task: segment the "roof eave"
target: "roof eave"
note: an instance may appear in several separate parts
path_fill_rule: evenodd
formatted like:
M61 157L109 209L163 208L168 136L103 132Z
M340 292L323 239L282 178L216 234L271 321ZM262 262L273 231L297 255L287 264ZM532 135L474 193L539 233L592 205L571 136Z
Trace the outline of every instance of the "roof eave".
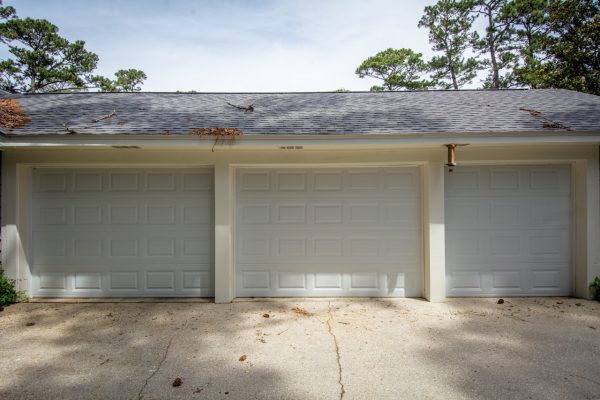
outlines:
M600 144L600 130L578 132L574 131L554 130L550 132L439 132L417 133L377 133L359 134L295 135L254 134L246 135L225 143L227 149L236 150L266 148L264 149L276 149L292 145L315 149L337 147L376 148L434 146L457 142L482 145L532 144L539 143L557 143ZM6 135L0 138L0 148L45 148L68 147L91 148L131 147L138 148L183 148L212 149L214 142L213 138L187 135L101 134L51 134L42 133L31 135Z

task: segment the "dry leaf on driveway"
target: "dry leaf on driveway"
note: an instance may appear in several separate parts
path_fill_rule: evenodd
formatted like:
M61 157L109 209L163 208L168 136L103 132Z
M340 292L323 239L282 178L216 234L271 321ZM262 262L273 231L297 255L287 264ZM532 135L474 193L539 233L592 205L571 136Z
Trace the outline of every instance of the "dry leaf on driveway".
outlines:
M292 310L294 313L306 316L311 316L314 314L308 311L303 308L297 306L293 308L292 309Z

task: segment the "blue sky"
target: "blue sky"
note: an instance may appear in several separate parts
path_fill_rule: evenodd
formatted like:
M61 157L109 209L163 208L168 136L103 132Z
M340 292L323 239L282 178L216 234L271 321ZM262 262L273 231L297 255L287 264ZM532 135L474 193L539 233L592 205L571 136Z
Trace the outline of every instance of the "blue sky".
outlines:
M200 91L328 91L343 88L354 90L367 90L377 81L370 79L361 79L353 73L362 60L388 47L408 47L423 53L426 59L431 56L426 30L416 28L425 5L433 4L435 0L342 0L250 1L122 0L5 0L3 4L15 6L20 17L45 18L57 25L62 35L71 40L81 39L86 41L86 47L100 56L97 73L109 76L120 68L138 68L146 72L148 79L143 87L145 91L195 90Z

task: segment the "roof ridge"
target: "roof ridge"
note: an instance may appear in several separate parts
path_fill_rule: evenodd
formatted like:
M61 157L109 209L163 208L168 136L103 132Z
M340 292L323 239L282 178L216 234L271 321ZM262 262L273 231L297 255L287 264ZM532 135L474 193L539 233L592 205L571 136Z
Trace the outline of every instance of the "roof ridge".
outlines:
M286 95L305 94L341 94L390 94L413 93L429 93L452 92L498 92L521 91L535 91L558 90L566 90L564 89L540 89L518 88L504 88L502 89L444 89L422 90L381 91L298 91L292 92L278 91L270 92L266 91L232 92L181 92L159 91L118 92L60 92L38 93L11 93L12 95L33 96L66 95L128 95L151 94L166 94L189 95L204 95L211 94L215 95L220 94L225 95L246 94L282 94Z

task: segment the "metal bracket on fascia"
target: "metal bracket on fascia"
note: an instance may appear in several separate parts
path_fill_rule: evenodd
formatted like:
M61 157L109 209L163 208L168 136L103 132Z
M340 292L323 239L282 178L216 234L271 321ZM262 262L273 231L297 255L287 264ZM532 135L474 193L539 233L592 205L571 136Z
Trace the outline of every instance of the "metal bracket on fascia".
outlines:
M450 167L449 172L453 172L453 167L457 165L456 161L456 157L455 153L456 147L461 146L466 146L469 144L458 144L453 143L444 145L447 147L448 153L448 159L446 165L446 166Z

